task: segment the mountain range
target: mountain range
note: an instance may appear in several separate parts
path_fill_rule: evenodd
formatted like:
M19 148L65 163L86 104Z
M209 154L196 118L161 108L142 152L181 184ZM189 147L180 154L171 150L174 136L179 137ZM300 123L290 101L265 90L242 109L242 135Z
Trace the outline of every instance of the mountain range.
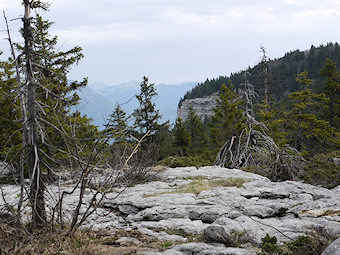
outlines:
M284 101L289 93L300 90L302 88L295 79L298 73L307 70L309 74L308 77L313 80L312 87L318 93L322 91L324 79L320 74L320 70L328 58L340 64L340 47L338 43L329 43L326 45L321 45L318 47L311 46L309 50L302 51L298 50L288 52L281 58L268 60L268 68L269 92L279 101ZM168 84L159 84L155 86L159 96L154 101L161 115L164 122L168 120L173 123L177 116L177 108L184 100L204 97L210 95L219 91L222 84L228 84L230 79L238 90L244 82L244 73L248 74L247 78L251 84L253 84L256 92L261 96L263 93L263 65L260 63L254 66L239 72L233 73L229 76L221 76L201 83L193 82L183 83L178 85ZM113 86L107 85L99 82L91 83L80 91L81 102L77 107L79 111L93 119L93 123L102 128L107 118L114 109L117 103L121 104L123 109L130 115L138 106L138 102L135 95L139 93L140 87L139 82L135 81L125 83Z
M117 103L119 103L127 114L131 114L139 105L135 95L139 93L140 89L140 83L137 81L132 81L114 86L108 85L99 82L89 83L89 85L81 89L78 93L81 99L80 103L77 107L77 110L93 119L93 124L97 125L100 128L102 128L108 117L114 109ZM162 116L162 123L169 120L172 124L177 116L177 108L180 98L188 91L198 84L196 82L189 82L176 85L170 84L160 84L154 85L158 94L154 101L158 110Z

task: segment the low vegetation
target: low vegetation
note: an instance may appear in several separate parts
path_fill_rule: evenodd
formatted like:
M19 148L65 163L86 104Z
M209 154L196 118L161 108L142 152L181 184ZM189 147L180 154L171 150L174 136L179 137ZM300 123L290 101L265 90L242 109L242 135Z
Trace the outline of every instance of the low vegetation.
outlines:
M148 194L144 195L144 197L149 197L156 196L164 194L179 193L191 193L197 195L203 191L208 190L209 190L220 187L235 187L240 188L245 183L250 181L242 178L225 178L216 180L212 180L202 176L192 176L188 177L185 177L181 179L188 180L193 180L186 184L185 184L181 186L177 186L177 184L175 184L174 188L170 188L169 191L161 192L162 193Z
M192 193L196 195L197 195L203 191L208 190L210 190L214 188L223 187L242 187L242 185L248 181L242 178L223 178L225 179L213 180L196 180L182 186L178 187L176 192L183 193Z
M257 253L257 255L317 255L321 254L326 247L331 243L331 240L326 237L322 235L306 236L298 236L296 240L289 241L284 243L280 245L277 242L277 238L274 236L270 236L267 234L263 239L262 237L262 242L261 246L262 252Z
M335 157L339 157L340 151L337 150L330 153L321 153L315 155L309 159L305 168L305 171L302 177L305 182L315 185L319 185L328 188L332 188L340 185L340 165L335 163L334 160Z
M172 168L177 167L183 167L194 166L197 168L204 166L208 166L211 165L211 162L202 158L198 156L185 156L181 157L175 156L170 156L160 161L159 164L162 165L167 166Z

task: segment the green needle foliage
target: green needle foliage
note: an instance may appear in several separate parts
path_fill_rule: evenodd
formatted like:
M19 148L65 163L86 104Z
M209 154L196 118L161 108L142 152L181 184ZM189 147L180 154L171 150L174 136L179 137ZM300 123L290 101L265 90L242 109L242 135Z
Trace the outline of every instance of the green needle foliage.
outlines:
M310 87L312 80L307 78L308 72L306 71L300 73L296 79L301 85L304 88L300 91L289 94L289 98L294 102L293 108L286 116L289 139L290 143L299 151L308 151L314 152L327 144L327 142L331 141L334 131L329 122L320 118L318 114L319 109L323 107L329 100L324 94L319 94L313 93Z
M244 103L244 100L241 100L234 89L233 85L230 80L229 87L223 84L220 91L219 96L216 101L216 106L213 108L214 114L211 118L210 129L210 144L215 155L224 144L226 140L227 141L234 135L239 135L244 127L245 118L244 117L244 113L241 107Z
M77 65L83 57L82 50L79 46L66 51L59 51L57 46L58 42L58 37L50 35L49 31L53 23L43 19L38 13L32 20L32 31L33 67L36 83L37 115L38 119L39 145L42 154L43 168L48 165L51 166L59 161L59 163L66 164L65 159L69 158L64 152L72 152L76 156L84 156L89 154L91 149L99 135L97 128L89 122L92 120L82 115L78 112L72 112L71 108L78 104L80 99L76 91L87 85L87 78L80 82L69 82L67 76L72 66ZM17 156L22 144L22 129L18 128L22 125L23 120L19 109L20 87L25 87L23 79L25 71L25 60L19 63L18 66L21 78L19 87L16 77L14 64L12 59L1 62L0 81L0 95L1 113L0 123L3 137L7 137L7 139L1 139L1 143L7 143L0 146L0 159L6 159L7 162L17 160ZM25 49L19 44L15 44L19 56ZM8 127L5 130L1 127Z
M199 116L197 115L192 107L190 107L189 110L188 116L186 120L185 125L186 129L189 131L191 143L191 150L190 150L192 155L196 155L202 152L207 142L207 134L205 129L204 128L203 123Z
M140 134L144 134L149 131L152 136L159 130L161 126L159 123L161 116L156 108L155 103L153 103L153 100L158 94L153 83L149 83L148 77L144 76L141 84L140 85L140 94L136 95L136 97L139 102L139 107L134 111L133 115L135 118L135 128L139 129Z
M192 146L191 141L191 137L189 132L183 123L182 119L181 118L177 118L173 129L172 131L174 136L174 144L177 149L177 152L179 156L188 156L190 151L190 149Z
M324 85L324 94L330 99L327 103L328 107L327 112L327 119L333 127L336 127L337 132L340 132L340 72L336 70L336 63L331 60L332 59L327 58L325 63L320 72L321 76L326 78Z
M0 136L0 160L4 160L7 156L10 159L20 150L22 142L21 132L20 125L21 127L20 118L20 104L16 93L13 93L18 89L18 85L16 80L14 77L14 70L13 72L14 65L9 61L0 61L0 125L1 129Z
M126 112L122 109L121 105L117 103L115 108L113 112L111 114L108 119L108 123L105 126L105 130L106 134L109 138L114 140L114 142L124 141L126 138L130 129L127 123L128 119L127 115L126 117Z

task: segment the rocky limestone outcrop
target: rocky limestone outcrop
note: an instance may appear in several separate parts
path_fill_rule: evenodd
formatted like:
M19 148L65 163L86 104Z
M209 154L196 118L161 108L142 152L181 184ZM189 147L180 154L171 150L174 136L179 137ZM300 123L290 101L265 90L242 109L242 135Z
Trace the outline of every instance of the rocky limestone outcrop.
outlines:
M228 169L214 166L198 168L192 167L167 169L164 173L162 181L156 181L127 188L122 194L110 193L103 201L95 214L91 215L82 227L98 230L102 229L113 233L121 231L137 231L147 238L173 242L172 246L162 252L152 249L137 254L216 254L255 255L259 250L261 239L268 234L277 238L279 243L293 240L302 235L326 235L335 238L340 237L340 186L330 190L295 181L272 182L265 177L235 169ZM18 199L16 193L17 187L8 185L2 187L7 203L12 204ZM65 200L66 216L74 210L78 198L76 193ZM84 204L85 206L92 193L87 189ZM51 194L57 194L57 187L50 185ZM4 202L0 199L0 206ZM239 186L240 179L243 184ZM333 248L338 247L337 242ZM123 238L120 242L127 241ZM63 189L71 189L70 186Z
M216 105L216 100L217 96L218 95L214 94L213 95L201 98L189 99L183 101L177 111L177 117L182 118L180 119L185 120L187 119L190 107L194 110L197 115L203 120L207 117L213 116L213 112L212 107Z

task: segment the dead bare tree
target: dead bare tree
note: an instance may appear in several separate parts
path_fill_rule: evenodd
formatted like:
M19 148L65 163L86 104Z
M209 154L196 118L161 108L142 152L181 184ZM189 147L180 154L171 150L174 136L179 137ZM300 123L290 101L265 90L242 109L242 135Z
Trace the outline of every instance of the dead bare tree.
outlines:
M268 58L266 52L266 48L265 50L264 46L260 46L260 50L262 54L261 62L262 66L263 80L264 92L263 97L264 95L263 104L266 105L269 103L269 97L268 95L269 91L269 87L268 70L269 65L268 60Z
M296 180L300 177L303 170L303 159L295 149L287 146L283 148L279 148L271 137L267 134L268 128L263 124L255 119L253 109L253 99L257 95L252 84L250 84L247 78L248 73L244 73L244 79L242 95L246 103L244 115L246 120L245 127L239 136L232 136L219 151L214 164L220 166L232 168L247 167L252 167L257 172L267 175L273 180Z
M33 66L33 50L32 45L33 37L31 23L31 18L30 14L31 10L31 2L28 0L24 0L25 12L23 20L24 25L23 32L23 36L25 41L24 52L26 59L26 65L25 80L27 91L27 103L28 117L27 121L28 131L28 138L27 142L28 154L28 169L30 182L29 193L29 197L32 208L32 221L33 227L43 227L46 223L46 216L44 196L45 185L42 176L39 154L38 140L37 119L37 107L36 90L37 82L34 75Z
M21 78L20 69L14 46L12 41L11 36L10 30L7 17L5 11L3 11L3 14L6 26L8 38L7 38L10 46L11 52L12 57L14 62L17 84L17 88L19 91L19 97L21 113L22 129L22 150L24 151L28 142L28 129L27 127L28 121L26 105L25 89L24 89ZM25 160L24 157L25 153L21 153L20 156L19 177L20 187L21 187L20 194L20 200L18 204L17 213L18 211L17 217L17 221L20 222L21 218L20 214L23 201L24 187L24 165Z

